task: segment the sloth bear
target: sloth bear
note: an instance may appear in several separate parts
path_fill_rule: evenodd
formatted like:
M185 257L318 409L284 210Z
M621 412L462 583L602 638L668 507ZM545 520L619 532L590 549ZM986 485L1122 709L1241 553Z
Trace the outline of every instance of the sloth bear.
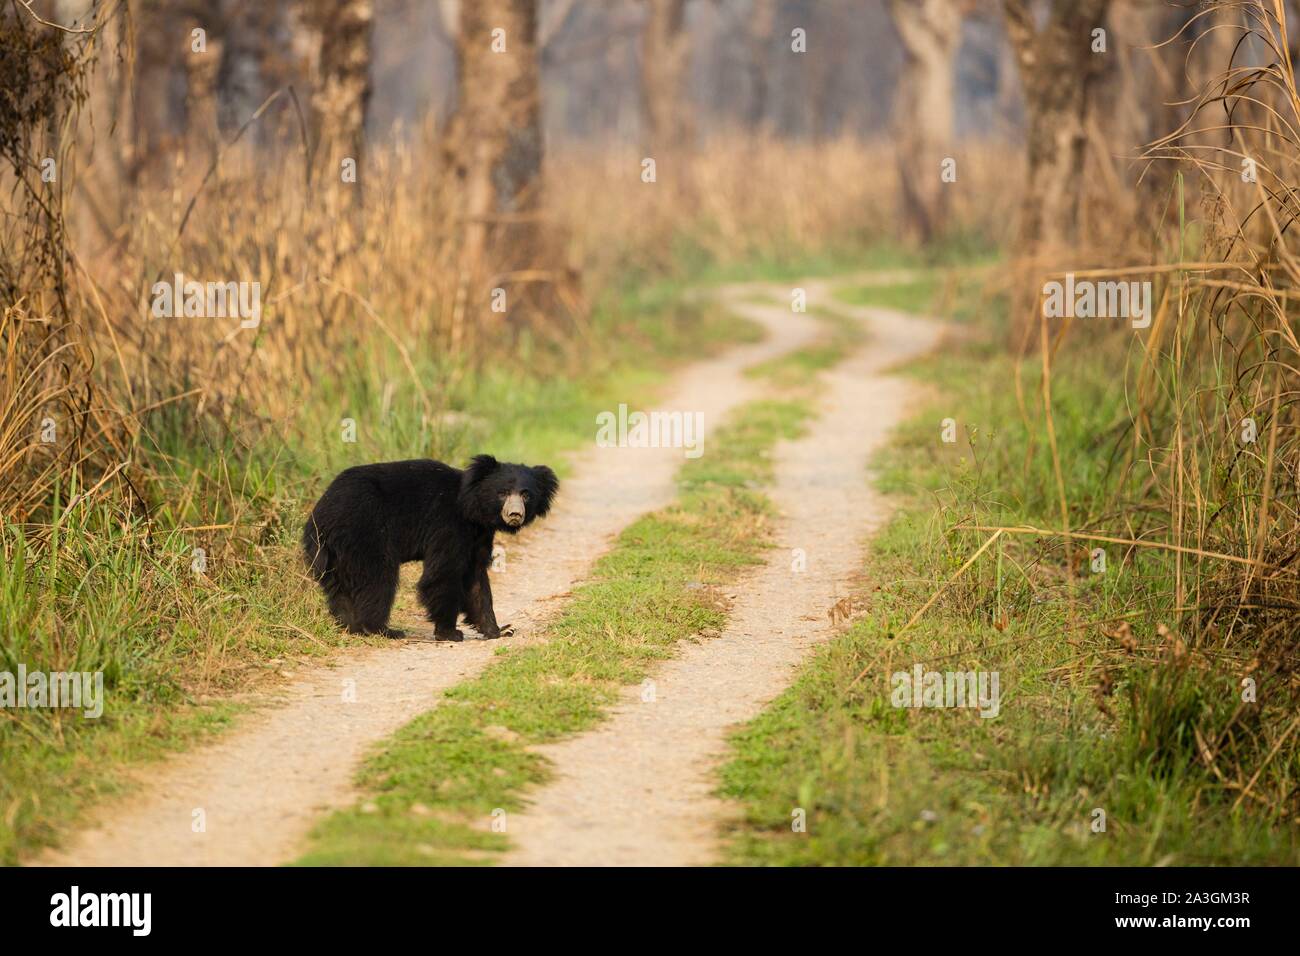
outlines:
M330 612L349 632L402 637L403 633L387 626L398 582L399 565L418 560L425 565L416 590L435 628L435 640L460 641L464 635L456 628L459 613L485 638L497 638L503 633L495 618L487 570L492 557L494 535L498 530L511 534L547 513L559 483L550 467L502 463L489 455L478 455L464 471L438 461L422 459L350 467L338 475L315 506L303 531L303 545L310 570L326 595Z

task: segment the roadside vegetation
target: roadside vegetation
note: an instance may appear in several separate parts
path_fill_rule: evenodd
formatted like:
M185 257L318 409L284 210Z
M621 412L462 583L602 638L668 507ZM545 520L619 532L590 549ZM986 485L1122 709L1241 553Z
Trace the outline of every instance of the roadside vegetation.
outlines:
M330 476L353 462L427 456L458 462L488 447L506 458L556 462L563 472L563 452L587 441L597 411L628 400L651 402L656 386L677 362L756 335L756 328L714 309L680 304L672 286L611 304L605 322L620 331L608 340L623 345L597 358L582 376L561 376L545 365L462 373L439 424L427 419L411 381L377 395L374 382L385 381L401 358L391 349L346 379L321 383L319 402L304 408L292 427L299 441L272 434L242 448L202 443L179 423L156 422L160 444L154 460L173 491L150 519L130 516L74 486L60 490L43 534L9 524L0 534L0 670L102 671L108 705L95 721L61 709L1 711L0 861L13 863L21 853L49 842L85 802L117 790L125 765L164 754L228 727L248 691L345 645L366 640L343 635L329 618L305 572L297 544L303 514ZM352 415L359 424L355 444L342 441L341 420ZM422 361L413 371L435 381L447 372ZM214 485L223 501L209 511Z
M981 553L998 528L1059 528L1058 474L1042 428L1042 365L1006 354L1008 302L967 287L948 343L907 371L928 385L929 398L878 461L877 481L905 506L872 544L850 626L811 659L790 689L735 736L721 789L745 806L745 821L731 833L729 860L736 863L838 865L981 864L1154 865L1300 864L1300 835L1292 814L1300 754L1292 737L1295 709L1286 655L1279 657L1267 632L1247 628L1235 642L1189 626L1174 597L1181 592L1177 552L1085 538L1088 533L1160 543L1128 509L1159 491L1122 465L1132 390L1124 386L1143 353L1140 340L1120 331L1065 343L1051 367L1052 420L1075 540L1056 534L1002 533ZM892 677L920 665L928 672L999 672L1001 700L996 718L982 718L976 708L896 707ZM1207 556L1184 556L1182 593L1210 592L1224 568ZM889 305L929 309L934 282L910 284L910 302L891 293ZM876 289L845 290L845 301L880 303ZM806 812L806 831L791 828L796 808ZM953 443L942 440L945 419L957 424ZM1242 700L1247 677L1257 689L1254 703Z

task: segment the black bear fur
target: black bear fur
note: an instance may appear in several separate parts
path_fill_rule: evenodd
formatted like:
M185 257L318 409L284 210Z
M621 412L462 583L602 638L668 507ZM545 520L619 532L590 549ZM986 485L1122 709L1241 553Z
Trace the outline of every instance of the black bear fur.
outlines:
M548 512L559 483L549 467L502 463L489 455L478 455L464 471L430 458L350 467L337 476L314 507L303 531L303 547L312 575L324 591L331 614L348 632L405 636L387 625L402 563L420 561L425 565L416 590L439 640L461 640L464 636L456 627L459 614L484 638L498 638L503 631L496 621L488 575L496 531L513 534Z

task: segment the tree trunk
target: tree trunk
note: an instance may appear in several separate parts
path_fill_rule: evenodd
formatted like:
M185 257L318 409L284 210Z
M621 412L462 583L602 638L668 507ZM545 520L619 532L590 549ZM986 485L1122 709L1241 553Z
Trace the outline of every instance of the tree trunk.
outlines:
M749 76L749 97L746 104L746 125L753 131L763 126L767 116L769 91L768 64L774 54L776 0L754 0L749 20L747 36L747 64Z
M1093 30L1103 26L1111 0L1053 0L1045 27L1036 29L1031 0L1002 0L1008 35L1016 53L1026 107L1028 163L1019 237L1024 250L1035 251L1068 249L1078 243L1081 200L1087 150L1088 123L1096 78L1108 54L1092 52Z
M540 207L542 144L537 37L537 10L535 0L478 0L460 5L456 34L458 103L445 137L444 163L452 178L460 237L459 280L451 324L453 347L460 344L470 308L486 316L494 288L505 289L507 310L512 312L517 285L534 277L523 274L536 264L539 253L537 211Z
M251 119L270 96L296 79L292 66L295 28L290 23L291 3L286 0L204 0L195 16L197 25L208 29L208 43L220 42L219 64L216 69L215 82L217 122L223 137L228 141ZM287 98L260 117L245 135L243 142L267 146L274 144L282 131L278 122L290 107ZM211 83L200 80L200 97L206 97Z
M220 39L220 55L216 78L217 117L221 133L228 139L254 114L266 95L260 67L260 53L261 35L253 21L253 0L219 0L217 7L220 27L219 31L207 26L210 44Z
M222 66L225 61L226 44L216 29L209 31L207 53L185 55L182 59L182 68L185 75L184 127L177 132L182 134L187 161L192 156L202 169L216 158L222 137L223 123L221 86ZM184 39L188 47L191 29L201 24L196 20L185 25Z
M689 59L689 44L685 28L685 0L646 0L648 11L647 21L643 32L641 56L641 90L644 112L646 145L650 155L687 145L694 133L685 103L685 82Z
M954 118L954 73L955 55L961 33L962 15L956 0L890 0L890 10L903 47L904 59L899 83L894 121L905 221L909 232L922 243L931 242L944 227L949 187L941 178L941 163L951 155Z
M312 19L321 36L317 81L312 100L312 109L318 128L317 165L335 182L340 181L343 161L349 159L355 162L358 177L351 193L359 197L364 178L361 167L364 152L367 111L372 89L370 77L371 43L374 14L373 0L312 0Z
M168 158L180 144L182 135L187 128L187 76L183 59L190 45L186 18L171 5L158 0L134 0L129 7L134 29L132 88L132 149L128 167L133 184L143 177L153 181L169 169Z

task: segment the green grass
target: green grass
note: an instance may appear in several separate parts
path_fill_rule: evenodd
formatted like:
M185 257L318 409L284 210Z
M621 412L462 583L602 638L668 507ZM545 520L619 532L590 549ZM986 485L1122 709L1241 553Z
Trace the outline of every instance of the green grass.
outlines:
M621 401L648 402L673 365L758 334L758 328L710 306L683 306L679 287L662 283L598 308L591 321L605 347L591 350L580 372L561 373L541 358L530 371L525 344L508 368L455 369L424 358L417 365L418 380L443 401L436 416L428 416L419 388L395 353L384 348L358 349L352 375L319 383L287 431L238 439L169 405L145 422L160 476L149 490L156 502L151 522L106 506L78 506L48 529L0 527L0 670L103 671L107 699L103 716L92 720L57 710L0 709L0 863L10 863L53 840L83 806L126 785L123 768L183 747L228 725L240 709L229 698L358 639L339 633L302 568L297 539L304 513L333 473L359 461L428 456L458 461L480 451L565 468L561 453L592 438L596 411ZM342 441L341 419L357 422L356 443ZM205 572L193 571L196 547L205 552Z
M256 562L291 560L286 548L269 546L248 561L229 565L221 552L207 556L207 573L195 573L195 538L177 530L148 539L143 521L126 521L106 507L81 508L56 516L50 541L34 541L15 526L0 528L0 670L14 673L21 662L30 671L103 672L103 716L88 719L79 711L56 709L0 710L0 861L13 864L20 853L51 842L58 828L86 802L116 791L122 782L115 770L124 763L154 757L226 727L240 708L235 702L200 700L194 688L202 686L207 698L342 644L340 636L303 597L297 575L267 575Z
M878 539L870 568L869 611L803 667L795 684L732 739L733 756L723 772L723 793L744 803L745 820L732 834L728 857L732 863L779 865L1029 865L1294 864L1300 859L1294 827L1230 810L1230 801L1211 801L1202 775L1186 771L1192 748L1168 737L1182 751L1164 768L1134 742L1126 729L1127 690L1108 700L1111 717L1099 712L1094 671L1070 644L1062 608L1010 622L1003 630L948 602L901 635L898 629L953 566L936 555L935 528L915 512L900 518ZM890 676L919 662L932 671L997 671L1000 676L1000 714L985 720L972 710L894 708ZM791 831L793 809L806 811L806 833ZM1091 831L1098 808L1106 814L1106 833ZM1016 612L1022 604L1008 593L1005 605ZM1233 688L1227 678L1219 689L1227 700Z
M734 736L721 790L744 805L744 819L731 833L728 858L732 863L784 865L1144 865L1300 863L1300 837L1294 824L1249 801L1234 810L1236 795L1200 763L1192 726L1222 726L1239 703L1239 679L1248 662L1226 653L1209 666L1159 627L1172 620L1172 562L1161 553L1108 548L1106 573L1092 574L1084 549L1067 550L1058 538L1006 537L957 580L911 630L902 626L989 536L953 528L957 523L1060 525L1051 459L1041 433L1036 368L1024 378L1030 419L1022 419L999 324L987 316L973 321L984 337L942 351L911 370L926 383L941 383L880 459L882 487L898 494L903 509L876 539L866 567L859 618L810 660L789 690ZM1116 337L1059 355L1052 382L1056 428L1075 529L1113 513L1116 500L1135 493L1114 471L1116 424L1124 419L1124 339ZM971 709L895 708L890 677L921 662L927 671L998 671L1002 701L997 719L983 719ZM1268 766L1284 789L1300 772L1292 749ZM940 441L940 422L949 417L958 422L958 443ZM794 810L806 813L806 833L791 828ZM1116 628L1127 619L1134 644L1127 648ZM1098 809L1105 813L1106 831L1093 832Z
M783 281L807 278L823 278L872 270L915 269L974 264L991 261L1000 253L986 238L976 235L955 235L924 249L911 248L894 241L882 242L873 240L820 248L815 251L799 248L783 249L736 263L718 263L707 250L683 244L675 252L675 269L681 280L701 285L747 281Z
M939 294L941 287L940 278L934 272L919 273L916 279L896 284L851 286L837 291L836 296L839 300L850 305L883 307L903 311L928 312Z
M919 267L927 261L921 254L893 243L870 246L866 248L852 247L829 249L818 252L758 258L735 264L720 264L685 249L679 255L679 269L694 283L704 285L752 281L781 282L834 276L853 271Z

